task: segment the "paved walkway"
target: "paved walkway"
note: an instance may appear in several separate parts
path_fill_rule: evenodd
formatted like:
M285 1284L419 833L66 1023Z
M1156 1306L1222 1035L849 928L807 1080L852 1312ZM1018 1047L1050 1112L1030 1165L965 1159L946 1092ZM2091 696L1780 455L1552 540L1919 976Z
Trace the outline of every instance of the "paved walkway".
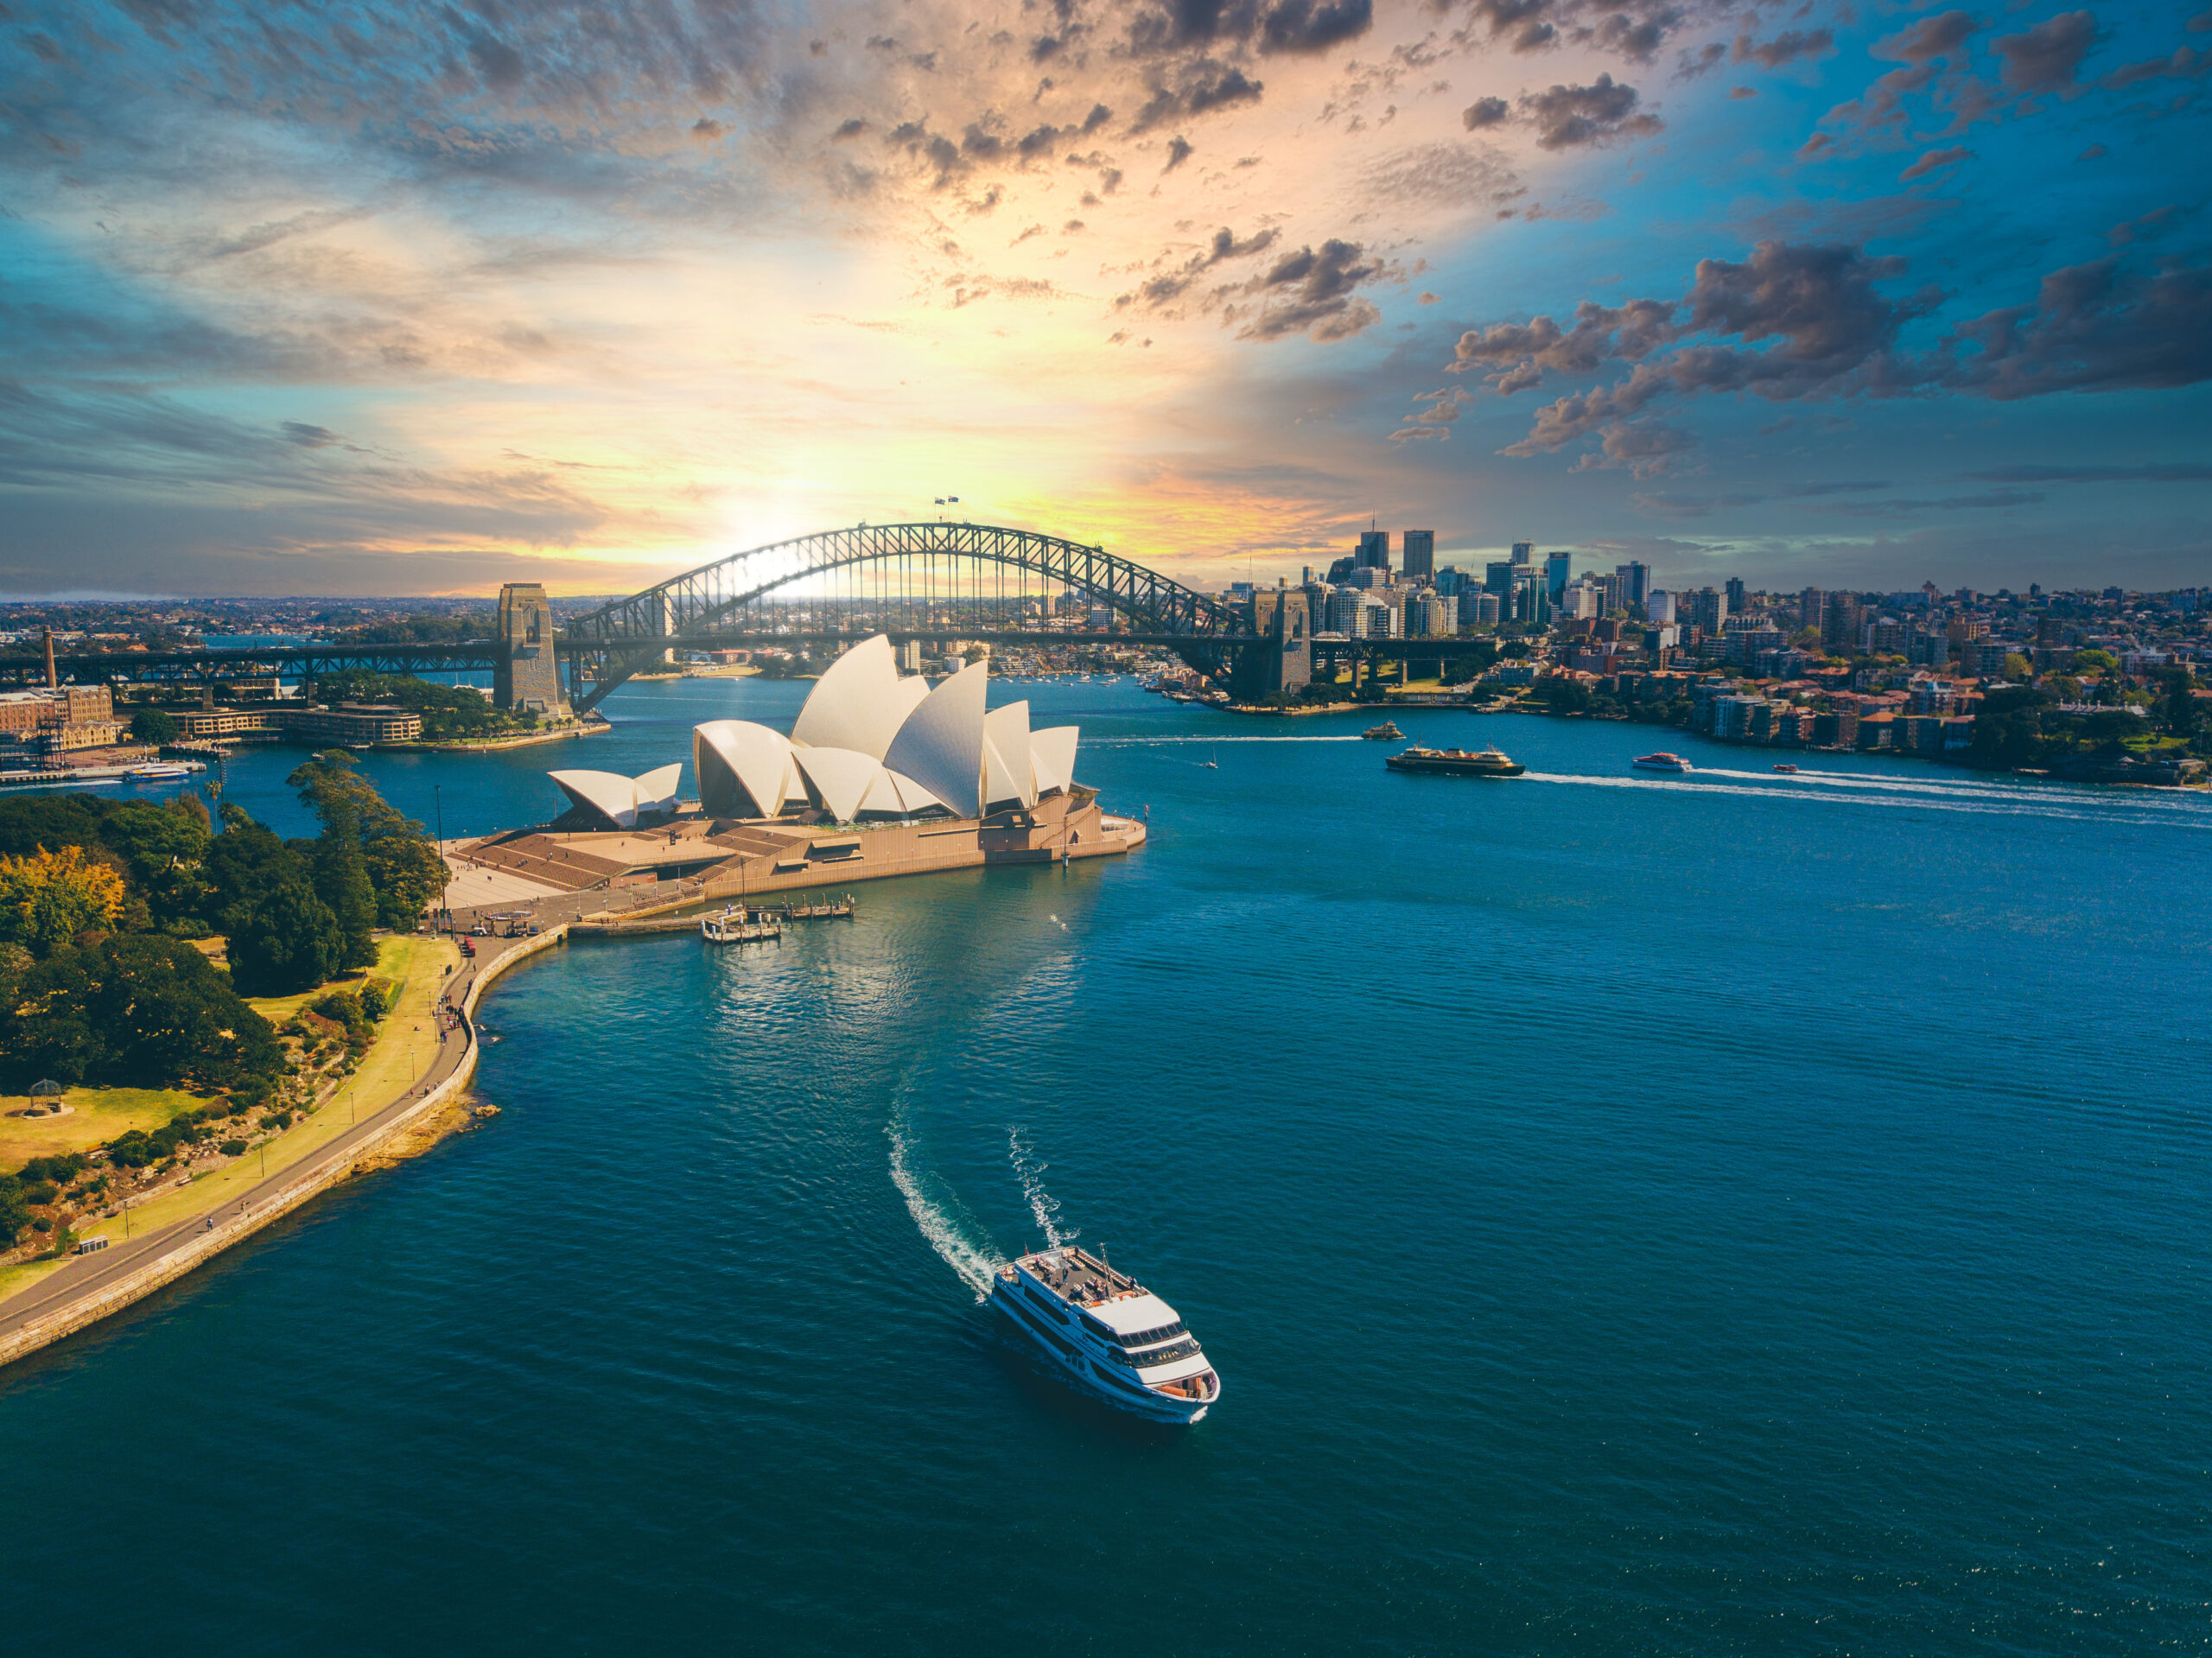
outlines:
M118 1240L105 1250L70 1258L59 1268L0 1305L0 1337L10 1335L34 1319L58 1311L77 1299L105 1288L207 1228L211 1216L204 1212ZM439 1048L424 1074L397 1096L350 1126L344 1134L252 1186L213 1217L225 1221L238 1214L250 1214L315 1174L356 1156L363 1145L465 1064L475 1037L465 1020ZM458 1007L485 969L526 940L478 939L476 959L462 962L442 984L442 995Z

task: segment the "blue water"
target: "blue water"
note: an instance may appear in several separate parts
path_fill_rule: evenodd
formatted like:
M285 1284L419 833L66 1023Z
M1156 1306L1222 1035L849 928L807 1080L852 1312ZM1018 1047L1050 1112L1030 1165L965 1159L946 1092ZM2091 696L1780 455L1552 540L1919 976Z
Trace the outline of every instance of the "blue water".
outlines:
M574 945L516 972L486 1002L488 1125L316 1206L147 1305L0 1377L0 1453L18 1517L0 1565L12 1640L222 1652L722 1649L784 1653L2133 1653L2212 1640L2212 1334L2207 1333L2212 922L2201 901L2212 799L1996 781L1908 763L1803 756L1804 777L1668 733L1704 769L1689 778L1631 777L1648 729L1434 711L1400 716L1416 740L1498 741L1531 769L1517 784L1394 777L1348 718L1250 722L1099 684L1019 689L1086 729L1082 774L1154 830L1129 859L866 886L856 922L795 931L779 949L709 953L688 938ZM1137 1272L1179 1307L1223 1372L1226 1396L1195 1430L1152 1430L1092 1407L1036 1374L975 1299L978 1274L1052 1225ZM712 713L791 711L804 687L687 681L624 691L615 737L478 759L375 758L370 769L418 816L442 785L450 834L551 809L549 764L644 770ZM232 797L287 812L282 750L232 766Z

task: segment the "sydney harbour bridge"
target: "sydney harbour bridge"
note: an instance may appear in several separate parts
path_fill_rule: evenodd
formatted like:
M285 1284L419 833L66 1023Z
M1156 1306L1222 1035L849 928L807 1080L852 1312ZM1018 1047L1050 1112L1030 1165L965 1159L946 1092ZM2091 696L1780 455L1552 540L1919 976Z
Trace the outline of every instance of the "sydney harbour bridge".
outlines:
M789 539L721 558L550 627L550 616L501 602L498 623L484 639L459 643L312 643L56 656L54 670L63 678L213 689L219 684L271 677L307 681L346 670L423 676L489 670L504 684L524 660L560 672L561 696L578 713L588 712L626 680L680 651L751 647L830 648L881 632L896 642L1098 645L1141 645L1173 656L1224 687L1248 697L1304 683L1312 657L1436 656L1439 644L1415 640L1313 640L1301 607L1224 602L1098 547L1011 527L936 521L850 527ZM41 657L0 659L0 686L41 683L48 670ZM1108 632L1087 624L1102 610L1112 619Z

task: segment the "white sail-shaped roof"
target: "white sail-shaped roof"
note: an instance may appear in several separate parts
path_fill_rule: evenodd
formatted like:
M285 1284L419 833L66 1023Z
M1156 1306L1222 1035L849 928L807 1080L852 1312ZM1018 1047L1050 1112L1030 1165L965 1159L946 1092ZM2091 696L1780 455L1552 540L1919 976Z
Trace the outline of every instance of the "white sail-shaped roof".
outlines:
M844 749L881 761L912 703L900 692L900 682L888 638L879 633L854 646L829 666L808 696L794 724L791 738L796 746Z
M869 791L879 778L887 775L882 764L872 756L844 748L812 746L794 750L793 759L810 786L810 794L841 823L855 820Z
M937 686L899 728L884 757L886 765L916 781L960 816L982 816L982 782L988 664L973 663Z
M788 798L804 795L796 776L789 740L771 727L749 721L726 720L703 723L694 728L694 764L702 809L715 817L763 817L779 815Z
M575 805L593 811L620 828L633 828L641 814L671 810L676 807L682 768L680 761L632 778L609 772L587 770L560 771L548 774Z
M1080 727L1069 726L1033 730L1029 735L1033 777L1039 796L1071 788L1074 782L1074 763Z
M992 804L1017 800L1024 806L1034 806L1038 791L1033 778L1027 702L1021 700L988 712L985 721L986 753L986 802Z
M942 809L944 804L912 779L887 768L880 769L861 804L863 811L908 816L933 808Z

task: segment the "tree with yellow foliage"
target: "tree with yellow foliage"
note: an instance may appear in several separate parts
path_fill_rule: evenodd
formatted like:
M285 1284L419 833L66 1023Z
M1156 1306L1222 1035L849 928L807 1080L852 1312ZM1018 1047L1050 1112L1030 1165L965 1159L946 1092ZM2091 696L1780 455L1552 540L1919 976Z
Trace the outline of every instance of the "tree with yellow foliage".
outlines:
M29 857L0 857L0 941L23 944L41 958L67 945L87 929L111 925L124 907L127 890L122 874L107 864L86 858L83 848L72 845L50 853L42 846Z

